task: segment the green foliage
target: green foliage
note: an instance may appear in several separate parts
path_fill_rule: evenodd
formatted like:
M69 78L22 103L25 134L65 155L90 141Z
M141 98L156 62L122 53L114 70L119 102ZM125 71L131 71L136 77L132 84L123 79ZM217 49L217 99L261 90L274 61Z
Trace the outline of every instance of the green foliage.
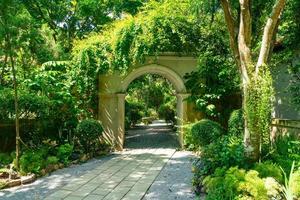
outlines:
M20 169L21 173L25 174L28 173L32 173L39 174L41 169L42 170L45 166L45 160L47 157L47 152L40 150L35 151L27 150L29 151L25 151L20 158Z
M175 122L175 109L172 105L168 104L163 104L159 107L158 112L158 114L160 119L164 119L168 122L176 123Z
M47 158L46 162L47 164L45 165L53 165L59 163L59 159L55 156L50 156L48 157Z
M12 163L13 159L13 158L10 154L6 153L0 153L0 166L4 165L8 165L8 164Z
M290 80L289 87L289 91L291 92L292 96L292 102L296 109L299 110L300 110L300 64L296 65L292 65L289 69L290 75L291 73L292 79Z
M300 182L300 170L294 172L295 163L293 161L288 178L286 173L282 168L282 171L284 175L284 185L282 186L283 192L284 197L288 200L292 200L296 198L297 200L300 196L300 188L299 190Z
M212 143L208 145L201 149L201 155L199 159L197 159L193 162L194 176L192 181L194 186L198 188L203 184L202 182L205 177L214 173L217 168L223 168L223 167L227 169L233 166L247 167L247 163L244 154L244 147L243 142L240 138L233 136L223 136Z
M86 154L87 153L95 153L99 144L100 136L102 136L103 130L103 128L100 122L92 119L87 119L82 121L77 125L76 132L75 136L77 137L79 143L83 148Z
M138 101L134 101L126 100L125 103L125 112L126 118L125 122L126 124L126 128L128 128L132 125L136 124L137 122L141 121L141 120L145 115L144 111L145 109L145 105L142 103Z
M224 167L239 166L241 167L247 165L246 160L244 156L244 148L242 139L234 136L224 136L220 138L213 141L213 142L202 149L201 156L205 165L206 170L205 168L206 173L211 173L218 167Z
M196 149L193 143L193 139L191 131L194 124L193 123L189 123L189 124L184 125L184 146L189 150L191 150Z
M243 169L239 169L236 167L232 167L227 170L224 168L217 168L214 174L205 178L203 182L207 189L208 193L206 197L207 200L222 200L239 199L268 200L267 190L264 184L264 181L258 177L258 172L251 170L247 172Z
M205 114L209 118L216 120L225 125L227 123L228 115L234 107L238 107L240 103L238 98L234 98L234 103L228 99L234 96L238 97L240 90L240 80L237 67L236 67L230 51L228 38L226 34L226 26L222 14L214 14L213 22L211 19L201 18L201 44L199 47L198 70L186 75L186 86L191 94L189 100L195 103L197 109ZM201 4L201 9L206 6ZM212 2L214 5L216 2ZM199 15L203 15L200 12Z
M300 198L300 170L298 169L297 171L293 172L292 177L290 177L291 180L292 192L295 194L296 198Z
M73 145L72 145L68 143L65 144L61 145L60 145L57 150L57 157L59 161L65 163L63 164L67 164L71 155L73 152Z
M191 130L191 144L193 144L196 149L200 149L198 148L203 147L211 143L221 137L224 132L223 127L222 129L221 125L216 122L206 119L204 119L194 124Z
M46 62L42 66L32 78L25 81L24 85L29 88L34 92L42 95L47 97L50 101L49 106L49 114L48 118L54 121L56 125L61 130L72 130L76 127L77 123L77 116L79 112L85 113L77 108L79 103L75 103L76 97L72 94L71 83L68 76L68 72L70 71L70 67L68 62Z
M228 121L228 133L231 135L233 135L241 137L243 135L244 131L244 123L243 110L241 109L237 109L239 110L235 110L232 112Z
M260 179L261 178L263 178L272 177L280 183L284 182L283 181L283 179L282 172L279 166L269 161L265 161L267 162L259 163L255 164L255 165L253 169L257 171L258 171Z
M257 160L261 155L261 149L268 151L268 145L270 142L269 136L270 134L270 128L272 104L273 92L272 77L269 70L266 65L258 74L257 76L253 77L247 87L247 92L245 99L245 116L251 136L251 138L254 150L252 157L252 159Z
M126 124L126 128L129 128L129 126L136 123L142 119L156 119L158 116L162 119L164 119L170 122L175 122L175 107L176 101L175 92L170 81L164 78L159 75L152 74L148 74L140 77L131 82L127 90L128 94L126 97L125 108Z
M35 94L25 90L23 90L19 92L19 111L21 117L22 115L22 118L29 119L34 117L34 118L38 119L45 118L43 119L48 118L49 114L49 109L50 103L48 98L44 96L38 96ZM5 89L0 89L0 120L3 121L12 121L15 114L14 101L14 97L13 90L9 88L3 88Z
M82 41L78 41L73 49L73 67L72 74L75 90L86 100L82 102L87 106L93 108L94 99L97 95L97 82L98 74L102 74L113 71L117 71L126 72L129 67L137 63L143 63L147 55L156 55L162 52L195 53L200 45L199 40L199 30L198 23L194 17L190 12L188 8L188 1L170 0L162 2L156 2L152 1L138 14L134 17L128 16L109 27L100 35L94 34Z
M300 167L300 143L298 139L294 136L290 135L287 135L283 136L278 136L275 141L274 146L274 150L273 150L268 158L272 160L275 164L276 163L283 168L286 173L289 173L293 162L295 161L295 163L296 167Z

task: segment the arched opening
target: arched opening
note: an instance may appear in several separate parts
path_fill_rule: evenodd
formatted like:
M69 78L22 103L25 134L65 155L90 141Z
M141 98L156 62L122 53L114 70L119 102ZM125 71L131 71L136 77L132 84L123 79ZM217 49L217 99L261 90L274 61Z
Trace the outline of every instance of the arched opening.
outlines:
M175 88L169 80L160 75L154 74L147 74L139 77L131 82L126 92L125 103L125 135L124 148L128 149L153 148L178 148L179 146L178 138L176 132L177 125L176 114L177 100Z
M181 146L183 145L182 125L186 119L186 111L187 107L185 99L189 96L186 94L186 90L183 79L175 72L169 68L161 65L152 64L152 65L143 66L138 68L133 69L121 82L121 91L118 95L118 132L115 136L116 142L116 149L121 150L123 149L125 137L125 99L127 90L131 82L140 77L147 74L154 74L159 75L165 78L173 85L176 94L176 123L177 127L178 141Z

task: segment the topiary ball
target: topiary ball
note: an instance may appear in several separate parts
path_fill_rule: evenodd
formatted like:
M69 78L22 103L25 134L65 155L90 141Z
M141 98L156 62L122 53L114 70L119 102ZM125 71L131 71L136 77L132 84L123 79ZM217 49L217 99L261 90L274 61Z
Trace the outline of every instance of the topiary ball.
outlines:
M219 138L223 135L224 131L222 127L219 123L212 121L208 119L204 119L194 124L191 129L191 141L195 147L199 147L208 145L209 144L215 140Z
M92 119L88 119L81 121L77 126L75 134L75 135L78 139L80 144L82 145L86 152L88 152L93 149L92 148L96 146L96 144L99 140L99 138L102 134L103 132L103 128L100 122L96 120Z

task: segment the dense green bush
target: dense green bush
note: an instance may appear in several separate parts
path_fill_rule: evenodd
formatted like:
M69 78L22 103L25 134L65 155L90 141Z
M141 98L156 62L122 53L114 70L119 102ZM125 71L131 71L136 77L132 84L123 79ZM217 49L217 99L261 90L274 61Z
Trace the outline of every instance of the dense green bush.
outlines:
M145 113L143 111L145 110L145 106L142 103L134 101L130 101L126 100L125 103L125 117L126 115L125 127L128 128L132 125L136 124L139 121L145 116Z
M228 121L228 133L232 135L238 136L242 136L244 132L244 123L243 110L241 109L237 109L239 110L235 110L232 112Z
M86 154L87 153L95 153L100 143L100 136L102 136L103 130L103 128L100 122L96 120L91 119L87 119L82 121L77 125L76 132L75 136L77 137L79 143L83 148Z
M246 167L247 164L244 155L244 147L242 139L238 137L234 136L223 136L212 143L208 145L201 149L201 153L200 158L195 160L193 163L193 168L194 176L192 182L196 190L197 194L202 186L202 182L205 177L214 173L215 169L225 167L223 168L228 168L233 166Z
M6 165L10 164L13 160L13 158L10 154L6 153L0 153L0 167L2 165Z
M25 151L20 158L20 172L24 174L31 173L39 174L41 169L42 170L45 166L46 164L45 159L47 158L47 154L45 154L45 151L41 150L35 150L37 151L29 150L27 151Z
M21 117L26 119L35 117L33 118L39 119L44 118L44 119L49 117L49 111L50 103L49 99L45 96L40 96L30 92L31 91L25 90L20 90L18 94L19 112L19 113ZM8 121L12 120L15 113L14 102L14 93L13 89L9 88L3 88L5 89L0 89L0 120L3 121Z
M259 172L259 177L262 178L273 177L274 179L280 183L283 183L283 179L282 172L280 168L280 167L275 164L274 164L269 161L265 161L267 162L259 163L255 164L254 169L255 170Z
M244 155L244 147L242 139L239 138L234 136L223 136L210 144L204 147L201 152L201 158L204 163L205 163L207 172L208 174L213 173L214 169L218 167L226 167L237 166L244 167L246 163L246 161Z
M224 131L220 124L217 124L219 123L206 119L204 119L196 123L192 126L191 133L191 140L190 142L197 148L203 147L211 143L221 137L224 132Z
M57 150L57 157L59 160L60 161L64 163L65 164L67 164L71 155L73 151L73 145L66 143L66 144L59 146Z
M46 161L46 165L53 165L59 163L59 159L55 156L49 156Z
M196 148L194 147L192 137L191 130L194 124L192 123L188 123L190 124L186 124L183 128L184 128L184 145L188 150L192 150Z
M268 191L263 180L258 176L258 172L253 170L247 171L240 169L236 167L232 167L227 170L224 168L220 168L216 169L215 173L210 176L206 177L203 182L207 189L208 194L207 195L206 200L221 200L242 199L265 200L269 199L268 195Z
M275 141L274 145L274 149L271 153L267 158L272 160L275 164L276 163L283 168L286 173L289 174L292 164L295 160L295 164L296 168L300 167L300 141L295 136L291 135L286 135L284 136L278 136Z
M159 107L158 112L158 114L160 119L164 119L168 122L176 123L175 122L175 110L171 105L167 104L163 104Z

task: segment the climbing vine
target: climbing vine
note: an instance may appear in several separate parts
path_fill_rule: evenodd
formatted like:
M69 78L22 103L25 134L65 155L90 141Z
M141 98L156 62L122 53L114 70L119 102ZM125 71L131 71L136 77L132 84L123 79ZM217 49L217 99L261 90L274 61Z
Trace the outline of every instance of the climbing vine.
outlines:
M138 63L143 63L148 55L157 55L161 52L175 52L180 55L184 54L191 53L196 55L201 41L201 31L197 19L193 16L189 10L189 5L187 0L182 1L178 0L170 0L163 3L155 2L151 2L145 6L139 14L134 17L130 16L125 16L123 20L117 21L109 26L100 34L93 34L83 40L75 42L72 54L73 55L72 64L72 74L74 86L74 90L81 95L80 102L83 108L91 108L94 115L97 113L97 81L99 74L109 73L113 71L118 71L121 73L126 73L126 70L131 66Z
M245 100L244 110L246 119L250 133L253 144L260 144L254 147L260 149L253 151L256 153L260 153L264 150L263 148L265 144L269 144L271 115L272 107L272 101L274 93L272 82L272 77L269 69L266 65L257 75L252 77L252 81L248 84L247 89Z

